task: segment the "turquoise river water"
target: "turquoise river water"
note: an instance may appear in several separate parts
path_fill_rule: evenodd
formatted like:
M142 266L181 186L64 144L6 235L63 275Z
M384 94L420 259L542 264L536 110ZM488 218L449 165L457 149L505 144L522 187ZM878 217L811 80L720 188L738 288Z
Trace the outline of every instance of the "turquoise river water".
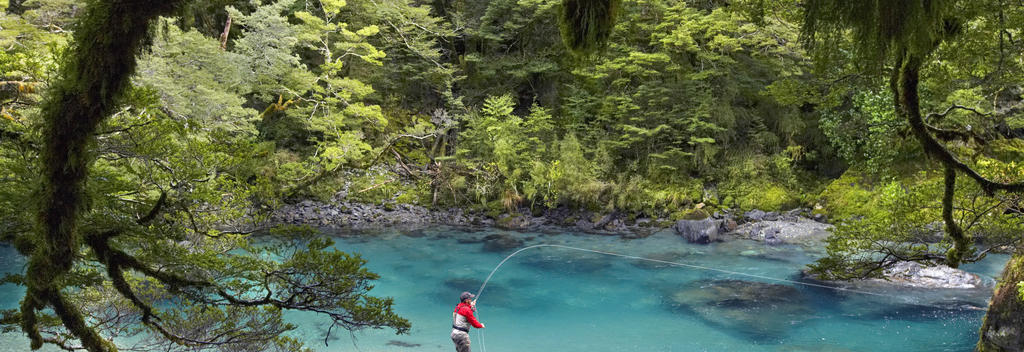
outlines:
M487 327L482 334L472 331L473 351L505 352L530 351L596 352L641 351L969 351L973 348L991 287L978 290L907 289L883 285L860 287L885 296L871 295L595 254L556 248L538 248L522 252L505 264L488 284L478 303L478 317ZM708 245L689 244L667 230L639 240L568 232L524 233L488 229L473 231L439 227L414 231L396 230L335 234L339 249L360 254L381 277L371 294L395 297L395 310L413 324L410 334L397 336L389 330L367 330L351 334L335 331L324 345L328 320L315 314L289 313L287 318L301 327L293 334L317 351L454 351L449 337L452 311L462 291L475 292L496 264L515 249L489 253L479 240L488 235L505 234L525 239L527 245L546 243L600 250L800 282L799 271L821 254L820 246L768 246L756 241L736 240ZM992 282L1007 258L995 255L984 262L965 267ZM0 272L20 272L25 262L8 247L0 247ZM0 310L16 307L23 291L18 286L0 285ZM27 351L27 340L18 333L0 334L0 351Z

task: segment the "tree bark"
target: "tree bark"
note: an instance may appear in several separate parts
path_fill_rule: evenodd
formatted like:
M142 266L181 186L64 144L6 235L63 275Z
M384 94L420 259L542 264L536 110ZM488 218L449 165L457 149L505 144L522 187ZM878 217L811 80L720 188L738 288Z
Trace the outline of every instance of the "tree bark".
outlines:
M970 241L956 222L953 215L953 202L955 194L955 186L957 174L960 165L967 168L972 173L976 173L958 160L949 151L930 135L920 110L919 94L918 87L920 70L923 60L920 56L911 54L903 54L898 62L902 63L899 67L898 84L890 87L898 90L897 112L903 115L907 120L915 137L919 140L926 153L939 159L944 168L945 184L942 202L942 215L946 229L946 233L953 241L953 247L947 252L945 264L955 268L961 264L965 256L971 249Z
M225 26L223 31L220 37L220 48L222 51L226 49L232 23L232 19L229 13L227 18Z

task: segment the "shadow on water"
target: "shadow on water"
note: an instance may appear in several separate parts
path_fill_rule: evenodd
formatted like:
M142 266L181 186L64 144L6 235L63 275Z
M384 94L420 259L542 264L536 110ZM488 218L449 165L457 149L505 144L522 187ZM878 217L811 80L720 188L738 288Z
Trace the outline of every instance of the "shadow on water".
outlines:
M332 343L340 341L340 335L345 334L344 330L337 327L330 329L330 324L316 324L316 334L315 336L319 338L319 343L323 344L325 336L328 343ZM330 330L330 336L327 335Z
M390 340L384 345L388 346L392 346L406 348L416 348L421 347L421 344L415 343L411 343L398 340Z

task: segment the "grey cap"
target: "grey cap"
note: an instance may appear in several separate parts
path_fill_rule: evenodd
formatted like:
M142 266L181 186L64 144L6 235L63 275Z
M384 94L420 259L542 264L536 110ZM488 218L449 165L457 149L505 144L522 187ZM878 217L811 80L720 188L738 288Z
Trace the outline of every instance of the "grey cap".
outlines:
M475 295L469 292L463 292L460 296L460 301L463 301L467 299L471 299L475 297Z

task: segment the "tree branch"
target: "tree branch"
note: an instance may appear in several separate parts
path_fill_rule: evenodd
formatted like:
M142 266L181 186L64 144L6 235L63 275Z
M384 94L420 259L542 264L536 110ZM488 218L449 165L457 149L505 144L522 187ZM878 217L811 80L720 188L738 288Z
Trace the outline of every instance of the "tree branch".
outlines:
M918 79L922 58L912 55L908 55L902 65L897 93L899 99L896 104L902 114L907 118L913 132L921 144L926 153L935 157L945 164L975 180L986 193L992 195L998 190L1013 192L1024 192L1024 182L1008 183L999 182L986 178L968 165L962 162L951 152L931 135L927 126L921 116L918 93ZM958 108L955 104L940 116ZM959 107L965 110L976 111L970 108Z

